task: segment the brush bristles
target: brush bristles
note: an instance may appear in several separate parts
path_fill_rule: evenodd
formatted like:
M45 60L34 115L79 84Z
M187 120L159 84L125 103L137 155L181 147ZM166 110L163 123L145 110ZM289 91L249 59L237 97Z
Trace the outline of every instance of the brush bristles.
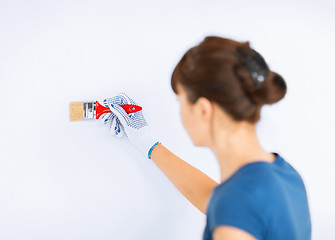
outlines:
M83 120L83 103L81 102L70 102L70 121L78 121Z

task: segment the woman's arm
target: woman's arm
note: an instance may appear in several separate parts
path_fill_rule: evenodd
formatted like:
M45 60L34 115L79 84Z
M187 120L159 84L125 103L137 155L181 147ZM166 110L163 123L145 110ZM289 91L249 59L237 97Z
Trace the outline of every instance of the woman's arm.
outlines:
M181 159L171 152L161 144L158 144L153 150L151 154L151 158L153 161L163 172L183 195L197 208L203 213L206 214L207 206L211 193L214 187L218 185L218 183L199 170L189 164Z
M213 231L213 239L216 240L228 240L232 239L232 240L236 239L243 240L257 240L256 238L249 233L241 229L229 226L217 226Z

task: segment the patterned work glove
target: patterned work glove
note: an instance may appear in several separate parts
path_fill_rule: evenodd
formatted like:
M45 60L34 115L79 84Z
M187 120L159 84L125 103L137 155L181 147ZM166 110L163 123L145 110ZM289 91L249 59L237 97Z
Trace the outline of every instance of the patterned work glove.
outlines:
M103 122L108 125L110 129L115 135L119 137L123 136L129 139L130 142L141 152L150 159L151 151L156 145L160 143L152 134L148 124L145 120L143 115L142 110L134 113L127 114L123 108L119 105L125 104L129 104L138 105L137 103L124 93L123 92L118 95L113 97L104 99L103 103L105 107L109 107L112 113L107 113L100 117Z
M110 131L114 136L122 138L122 137L126 137L123 126L122 125L117 116L112 112L108 113L106 113L102 114L98 120L100 122L101 122L107 126ZM117 104L114 96L112 99L114 100L113 104ZM104 106L109 108L109 106L107 104L103 104Z

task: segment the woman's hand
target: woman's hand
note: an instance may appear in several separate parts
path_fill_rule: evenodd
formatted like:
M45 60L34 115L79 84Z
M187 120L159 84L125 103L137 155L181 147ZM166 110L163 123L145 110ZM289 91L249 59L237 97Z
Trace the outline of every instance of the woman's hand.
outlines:
M129 139L130 142L141 152L146 156L150 158L148 155L149 151L158 141L155 137L152 136L151 131L143 115L142 110L140 111L128 114L125 111L120 105L126 104L139 105L126 94L122 92L118 95L113 97L104 99L103 103L106 107L110 107L111 113L104 114L101 118L100 116L101 121L109 127L110 131L112 131L116 136L121 137L123 136Z

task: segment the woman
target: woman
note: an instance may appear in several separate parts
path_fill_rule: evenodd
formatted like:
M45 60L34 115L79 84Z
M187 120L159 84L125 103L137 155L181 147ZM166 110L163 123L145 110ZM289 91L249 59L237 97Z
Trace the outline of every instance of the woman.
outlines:
M124 93L104 100L105 105L110 107L113 113L103 117L117 137L123 134L141 151L158 166L184 196L196 207L207 216L207 223L204 233L204 239L226 240L231 239L249 240L254 239L311 239L310 216L304 183L296 170L277 153L268 152L261 146L256 133L256 124L260 117L260 113L262 105L276 103L284 97L286 92L286 83L280 75L271 71L261 55L250 47L248 42L241 43L233 40L212 36L205 38L200 44L188 50L177 65L172 75L171 84L181 104L180 112L183 124L192 140L196 146L205 146L211 149L215 155L220 166L221 179L219 184L200 171L179 158L162 145L152 134L143 116L142 111L127 115L119 104L137 104Z

